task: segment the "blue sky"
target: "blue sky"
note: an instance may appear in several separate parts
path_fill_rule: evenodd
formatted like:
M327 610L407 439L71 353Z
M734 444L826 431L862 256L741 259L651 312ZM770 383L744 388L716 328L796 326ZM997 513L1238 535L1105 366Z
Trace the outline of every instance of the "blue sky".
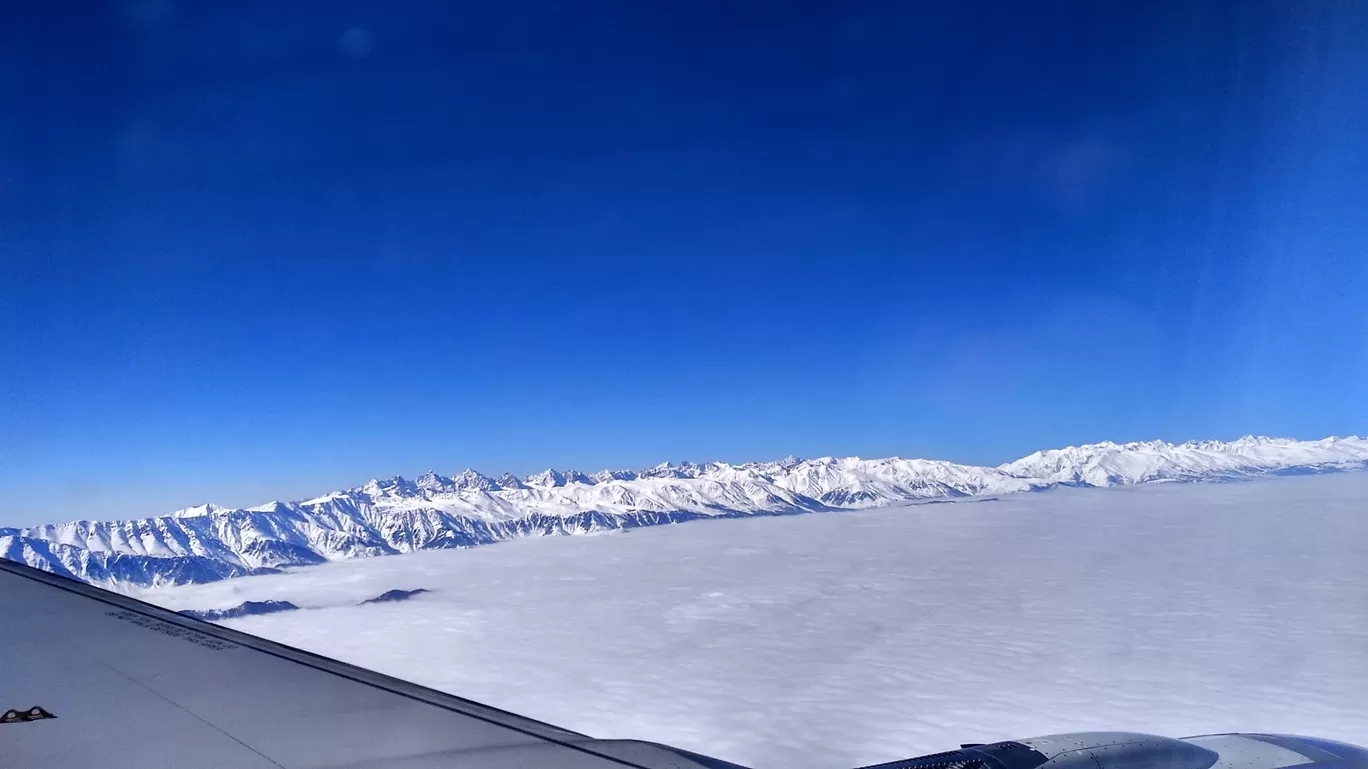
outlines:
M0 34L0 525L151 514L205 501L242 505L303 496L397 472L635 466L680 459L745 461L795 454L918 455L994 464L1040 448L1097 440L1231 438L1247 433L1318 437L1368 431L1368 100L1368 7L1353 2L1152 4L901 3L369 2L204 4L146 0L79 14L32 2Z

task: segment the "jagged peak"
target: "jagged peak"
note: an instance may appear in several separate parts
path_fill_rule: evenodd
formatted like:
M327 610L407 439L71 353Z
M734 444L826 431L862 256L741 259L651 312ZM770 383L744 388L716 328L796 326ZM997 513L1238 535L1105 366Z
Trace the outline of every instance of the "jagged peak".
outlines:
M526 476L522 479L523 483L529 486L540 487L556 487L563 486L565 482L564 476L559 472L553 469L549 468L546 470Z
M549 468L543 471L526 476L523 481L527 486L544 487L562 487L568 484L577 483L592 485L596 482L593 477L578 470L558 470Z
M401 476L397 475L386 479L372 479L362 486L360 491L371 496L409 496L418 494L419 490L417 485Z
M561 487L571 483L578 483L593 484L594 480L585 473L575 470L568 470L562 471L549 468L543 471L526 476L523 481L527 486L544 487Z
M452 480L455 487L464 490L494 491L501 489L501 484L485 475L467 467L466 469L455 475Z
M205 503L203 504L184 508L174 511L168 515L172 517L192 517L208 515L212 515L216 513L229 511L230 509L211 503Z
M1368 440L1353 437L1309 441L1249 436L1230 441L1100 443L1038 452L997 469L920 459L822 458L735 466L723 463L662 463L648 472L606 471L594 475L552 470L529 477L556 485L529 492L434 496L418 486L466 481L512 489L527 488L510 474L495 482L470 469L448 479L429 471L413 482L397 476L305 501L234 510L206 504L158 517L116 521L57 524L0 532L9 538L6 547L35 552L39 561L59 551L75 577L94 580L202 581L339 559L477 543L457 517L484 521L489 541L521 535L515 521L530 515L593 515L607 521L648 511L669 522L676 514L773 514L902 503L924 499L1006 494L1062 484L1104 486L1162 481L1191 481L1290 472L1368 468ZM176 519L186 513L215 515L212 528ZM634 478L701 479L636 482ZM585 485L585 479L607 484L603 489ZM427 515L425 527L411 524Z
M588 485L593 485L597 482L592 476L577 470L566 470L562 472L566 483L580 483Z
M675 464L667 461L641 471L637 474L639 478L676 478L676 479L697 477L703 470L703 466L690 462Z
M430 491L439 490L448 490L454 487L454 479L442 475L432 470L429 470L418 477L413 483L419 488Z

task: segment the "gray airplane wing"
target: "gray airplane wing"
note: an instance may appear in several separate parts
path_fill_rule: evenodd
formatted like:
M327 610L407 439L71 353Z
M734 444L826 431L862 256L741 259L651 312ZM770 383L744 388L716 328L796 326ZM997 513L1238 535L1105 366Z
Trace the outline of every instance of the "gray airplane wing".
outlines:
M412 769L459 766L468 769L523 769L529 767L564 767L568 769L723 769L734 765L645 742L600 740L178 614L152 605L16 563L0 560L0 767L187 767L237 769Z

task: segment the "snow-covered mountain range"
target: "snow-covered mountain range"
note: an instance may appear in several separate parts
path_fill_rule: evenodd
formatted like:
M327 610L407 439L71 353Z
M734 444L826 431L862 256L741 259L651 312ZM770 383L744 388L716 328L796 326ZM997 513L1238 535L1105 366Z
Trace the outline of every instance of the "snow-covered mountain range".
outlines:
M0 556L98 584L143 586L195 583L349 558L486 544L522 536L589 533L709 518L825 512L931 499L992 496L1059 486L1110 486L1159 481L1221 480L1260 474L1360 469L1368 466L1368 439L1334 437L1316 441L1248 437L1233 441L1103 443L1039 452L995 468L920 459L826 458L740 464L663 464L641 471L607 470L592 474L551 469L521 479L508 475L495 479L468 469L449 478L431 471L413 480L396 477L303 501L234 509L205 504L157 517L119 521L82 521L0 531Z

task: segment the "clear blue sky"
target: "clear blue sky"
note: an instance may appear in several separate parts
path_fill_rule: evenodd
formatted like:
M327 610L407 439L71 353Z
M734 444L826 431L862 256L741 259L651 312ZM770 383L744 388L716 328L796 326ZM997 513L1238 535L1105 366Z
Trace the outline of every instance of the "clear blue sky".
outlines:
M18 4L0 36L0 524L152 514L208 500L237 506L304 496L399 472L636 466L679 459L744 461L788 455L915 455L994 464L1039 448L1106 439L1233 437L1249 432L1310 437L1368 431L1368 4L1345 2L1120 3L712 2L143 2Z

